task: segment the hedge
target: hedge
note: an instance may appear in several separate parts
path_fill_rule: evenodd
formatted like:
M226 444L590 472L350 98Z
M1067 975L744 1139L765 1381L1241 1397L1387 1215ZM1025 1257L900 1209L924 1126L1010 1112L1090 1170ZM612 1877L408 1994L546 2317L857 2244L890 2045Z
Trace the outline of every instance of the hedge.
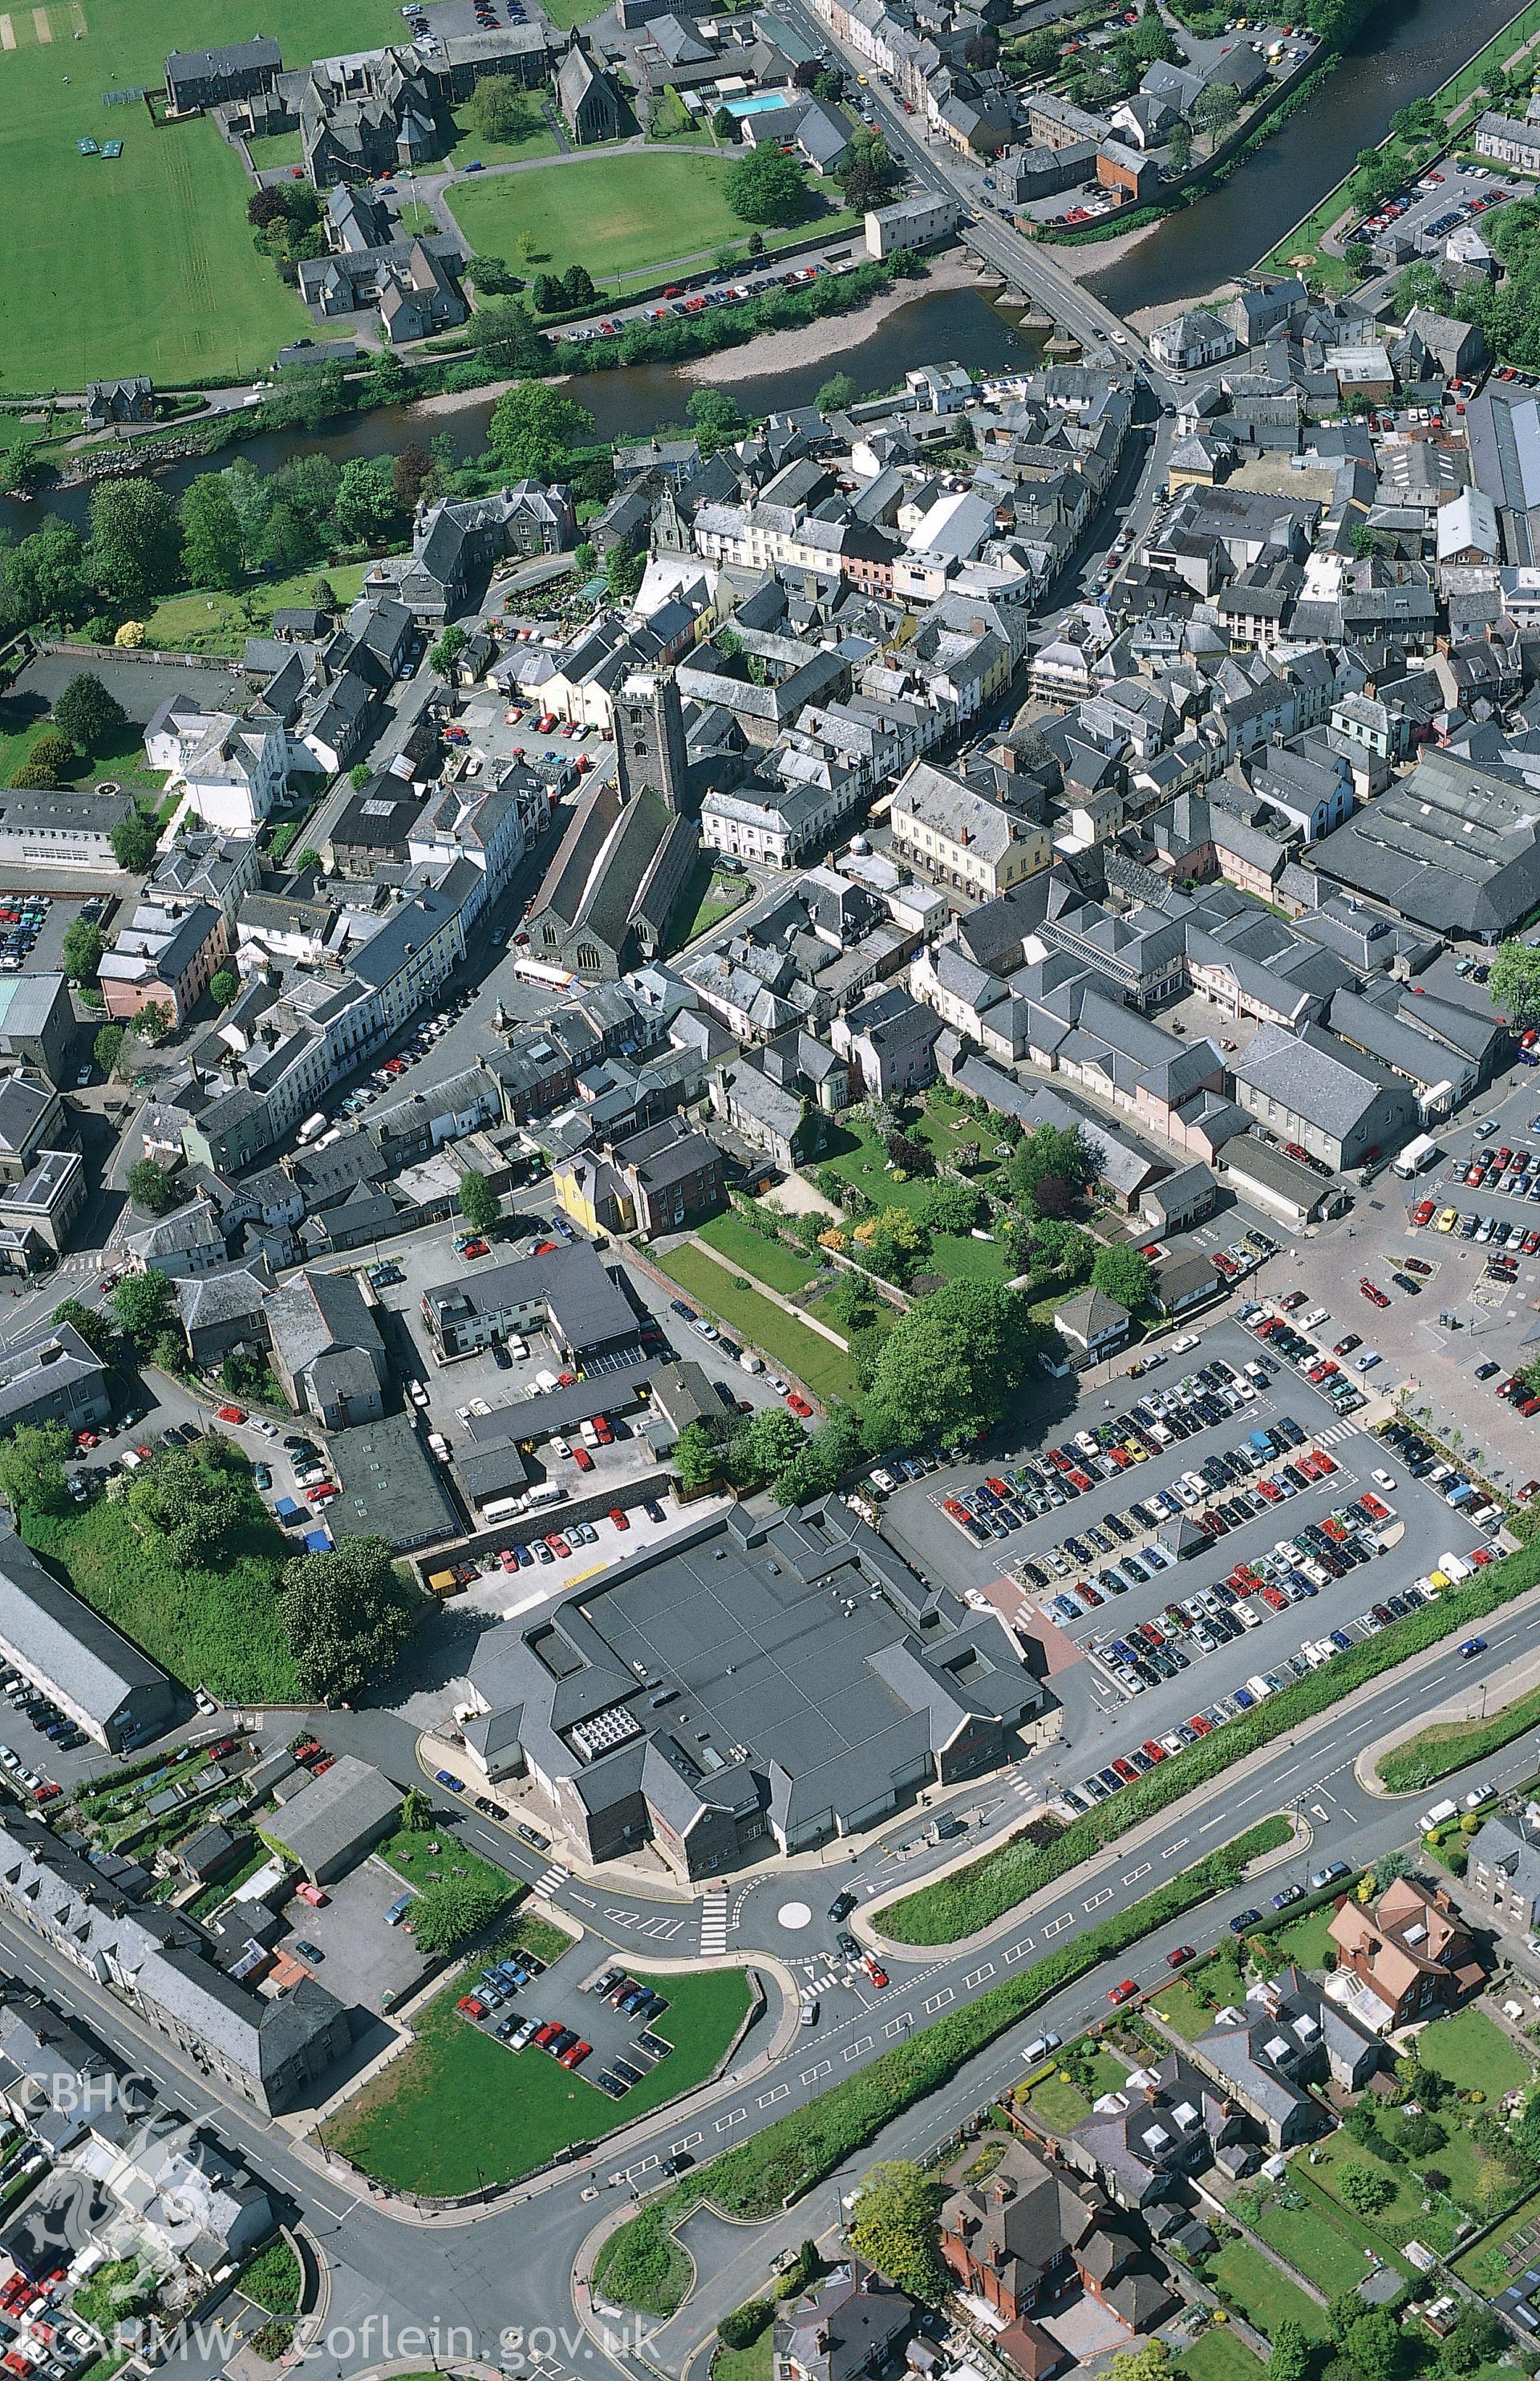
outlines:
M594 2264L593 2288L620 2304L666 2317L675 2313L685 2296L684 2261L672 2237L674 2227L704 2198L728 2217L755 2222L775 2214L871 2143L898 2115L950 2082L966 2064L1014 2024L1106 1959L1237 1882L1246 1864L1289 1839L1289 1822L1275 1816L1258 1824L1136 1902L953 2013L910 2035L854 2075L690 2174L608 2237Z
M1075 1820L1048 1847L1039 1848L1021 1834L955 1873L918 1889L875 1915L875 1924L893 1941L920 1946L942 1946L971 1936L1136 1826L1408 1658L1483 1618L1540 1581L1540 1542L1489 1565L1432 1606L1424 1606L1169 1759L1090 1813Z

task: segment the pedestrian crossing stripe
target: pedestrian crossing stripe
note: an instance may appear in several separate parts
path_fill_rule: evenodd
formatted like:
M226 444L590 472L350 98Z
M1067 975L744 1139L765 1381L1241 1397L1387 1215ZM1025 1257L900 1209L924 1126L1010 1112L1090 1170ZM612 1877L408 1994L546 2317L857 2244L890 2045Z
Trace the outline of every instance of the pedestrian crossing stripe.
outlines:
M552 1864L544 1872L532 1887L532 1895L533 1899L549 1899L568 1881L568 1874L558 1864Z
M703 1955L714 1955L726 1951L728 1905L727 1894L723 1892L707 1896L703 1901L701 1909L701 1950Z
M1362 1435L1358 1424L1351 1420L1346 1420L1315 1433L1316 1444L1324 1447L1337 1445L1353 1435Z

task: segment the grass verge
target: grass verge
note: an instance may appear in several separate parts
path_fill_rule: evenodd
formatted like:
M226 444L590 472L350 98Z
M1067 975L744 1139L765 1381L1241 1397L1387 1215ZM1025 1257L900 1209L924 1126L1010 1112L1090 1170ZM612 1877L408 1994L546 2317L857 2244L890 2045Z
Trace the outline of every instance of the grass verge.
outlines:
M1391 1791L1415 1791L1499 1750L1540 1722L1540 1689L1535 1689L1483 1718L1433 1725L1386 1753L1375 1766L1381 1782Z
M735 1214L727 1213L711 1219L698 1229L697 1237L749 1275L785 1296L794 1297L817 1278L820 1268L781 1240L764 1239Z
M1540 1576L1540 1545L1526 1546L1487 1567L1430 1606L1421 1608L1163 1764L1132 1786L1069 1825L1049 1847L1038 1847L1021 1835L947 1876L918 1889L875 1915L877 1926L894 1941L927 1946L955 1942L982 1929L1144 1821L1409 1658L1479 1620L1535 1584Z
M623 2305L666 2317L683 2302L672 2228L705 2198L729 2216L755 2221L788 2204L866 2145L906 2109L950 2082L966 2064L1013 2025L1101 1962L1234 1884L1246 1863L1288 1839L1287 1821L1271 1817L1067 1946L904 2041L809 2104L692 2171L610 2236L594 2265L594 2287Z

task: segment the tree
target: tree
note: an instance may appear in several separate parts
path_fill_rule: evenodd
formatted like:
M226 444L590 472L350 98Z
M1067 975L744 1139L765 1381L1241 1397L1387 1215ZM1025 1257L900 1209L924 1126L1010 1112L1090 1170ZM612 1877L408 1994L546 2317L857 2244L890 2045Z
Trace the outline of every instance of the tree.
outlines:
M862 211L884 204L900 173L882 130L874 128L852 135L847 160L837 176L848 206Z
M109 843L117 865L130 874L141 874L148 869L153 857L156 841L154 828L136 811L124 818L109 831Z
M67 931L62 946L62 954L66 969L78 985L94 981L103 954L104 943L99 928L91 921L77 917Z
M234 1001L239 992L239 978L236 972L226 968L216 971L210 980L209 989L211 996L217 1007L226 1007Z
M403 1800L399 1815L401 1829L409 1833L427 1833L432 1831L436 1824L436 1815L431 1800L422 1789L414 1787L409 1789Z
M854 402L857 387L849 374L843 372L836 372L818 389L814 400L817 410L825 414L845 410Z
M52 516L34 532L0 555L0 615L11 628L37 625L53 628L69 627L81 619L92 606L84 545L78 532L64 520Z
M236 508L226 473L203 472L193 480L182 496L179 512L183 548L183 568L192 586L234 590L241 585L245 568L245 544L240 519Z
M841 1478L859 1465L864 1451L861 1420L848 1406L832 1406L825 1422L805 1439L794 1460L770 1483L774 1494L784 1505L805 1505L834 1489Z
M886 1443L908 1447L933 1435L947 1439L997 1420L1024 1370L1028 1309L1020 1294L991 1285L952 1281L915 1306L896 1323L876 1361L871 1396L871 1430Z
M127 1037L126 1027L113 1021L100 1028L93 1038L92 1054L95 1062L105 1077L111 1077L120 1058Z
M1271 2351L1267 2368L1272 2381L1304 2381L1312 2360L1311 2345L1301 2324L1294 2317L1283 2316L1273 2325Z
M164 1451L134 1475L127 1499L133 1517L141 1526L158 1532L177 1563L187 1568L203 1558L238 1527L249 1508L236 1476L223 1466L185 1447Z
M648 557L644 550L633 551L621 543L614 543L607 549L605 559L605 576L607 592L617 604L628 604L634 601L645 574Z
M488 1927L507 1906L507 1895L489 1874L470 1874L460 1876L444 1875L429 1883L418 1897L411 1918L415 1947L432 1958L452 1954Z
M457 677L456 664L468 641L466 631L457 624L451 623L446 627L429 654L430 664L448 686L454 684Z
M1048 74L1058 64L1062 49L1062 36L1051 27L1045 26L1028 34L1014 49L1014 55L1029 77Z
M914 1271L923 1250L923 1233L918 1218L907 1210L894 1205L858 1224L851 1237L857 1254L874 1273L901 1286Z
M1394 2381L1405 2359L1399 2326L1387 2310L1377 2309L1359 2315L1349 2329L1344 2346L1349 2359L1365 2381ZM1393 2198L1395 2187L1388 2176L1369 2169L1343 2167L1338 2179L1350 2204L1363 2216L1379 2212ZM1376 2187L1370 2195L1373 2204L1346 2190L1348 2174L1356 2173Z
M850 2218L851 2247L896 2286L922 2302L936 2304L951 2288L948 2274L939 2253L937 2223L942 2195L941 2187L910 2161L891 2160L878 2163L865 2176Z
M399 523L400 510L395 486L393 458L387 455L370 458L352 457L344 466L333 507L333 518L343 537L354 544L375 545L392 534Z
M428 483L434 479L435 469L432 457L420 443L409 441L395 457L392 475L397 498L403 513L409 514L414 511Z
M1092 1141L1083 1127L1062 1128L1045 1125L1037 1127L1017 1144L1008 1162L1008 1177L1012 1194L1029 1209L1060 1215L1095 1179L1104 1155L1100 1146Z
M1137 2350L1124 2352L1115 2357L1107 2372L1107 2381L1165 2381L1170 2370L1170 2353L1164 2340L1154 2338Z
M171 1327L177 1319L169 1281L157 1271L123 1275L108 1296L114 1320L124 1336L141 1350L151 1348L161 1332Z
M1094 1240L1080 1227L1051 1216L1035 1220L1031 1228L1032 1262L1043 1271L1055 1273L1067 1283L1080 1283L1089 1278L1097 1252Z
M173 498L154 481L144 476L100 482L93 491L90 512L89 575L92 582L107 600L131 609L150 603L177 585L181 565L181 532Z
M248 201L246 210L248 222L255 227L262 228L287 219L287 211L281 188L271 185L262 186Z
M65 1459L72 1443L68 1430L61 1422L50 1421L37 1425L18 1423L0 1445L0 1493L18 1517L22 1512L56 1513L67 1508L69 1502Z
M1444 2147L1448 2139L1444 2127L1426 2111L1402 2117L1398 2127L1399 2145L1411 2159L1426 2161Z
M1492 963L1487 991L1494 1004L1513 1026L1525 1026L1540 1018L1540 947L1516 942L1504 942Z
M1223 130L1235 120L1240 111L1239 94L1235 86L1222 81L1208 86L1199 96L1192 109L1193 120L1199 129L1205 131L1216 141Z
M1094 1287L1127 1308L1131 1313L1139 1313L1148 1302L1152 1272L1150 1260L1138 1251L1125 1246L1099 1248L1093 1263L1091 1277Z
M1367 2217L1380 2212L1395 2195L1395 2183L1382 2169L1356 2162L1346 2162L1338 2170L1338 2186L1343 2198L1354 2211Z
M459 1210L468 1226L474 1231L484 1234L492 1230L501 1217L501 1202L486 1177L474 1169L467 1169L460 1181L458 1194Z
M104 1361L110 1361L116 1350L116 1336L107 1316L75 1298L67 1298L53 1311L51 1320L55 1325L69 1325L77 1331L95 1354Z
M755 1482L761 1484L780 1476L801 1452L806 1439L801 1424L784 1408L777 1405L756 1409L744 1422L733 1441L735 1456L740 1450L749 1460Z
M559 391L537 381L524 380L505 394L495 406L487 429L488 450L498 465L516 476L555 480L564 477L570 463L570 449L592 439L595 426L593 415Z
M157 1044L166 1039L174 1030L176 1020L169 1004L159 1001L151 1001L143 1005L135 1015L135 1032L153 1044Z
M296 1661L302 1694L326 1700L352 1697L389 1670L402 1654L416 1625L417 1602L397 1570L387 1545L377 1536L347 1537L337 1548L296 1558L284 1569L277 1611Z
M753 149L731 166L724 182L724 195L732 213L741 221L755 226L788 226L801 220L808 208L808 192L801 167L793 157L772 145Z
M740 439L749 426L736 397L727 390L705 385L691 392L685 411L704 458Z
M490 75L477 83L465 105L462 117L468 128L483 140L513 144L528 138L538 128L539 118L534 102L506 75Z
M13 772L11 782L16 788L55 787L74 771L77 758L74 743L68 736L55 729L46 729L36 738L24 762Z
M682 1488L695 1492L715 1484L722 1477L726 1449L724 1426L702 1419L690 1422L679 1435L673 1455L673 1468Z
M462 335L482 357L484 362L500 372L534 372L543 369L549 353L548 344L536 328L528 307L518 298L487 300L480 304Z
M945 1182L936 1185L925 1194L919 1212L925 1230L964 1238L976 1227L979 1219L980 1195L974 1187L965 1183Z
M566 307L572 311L593 307L600 296L590 273L582 263L577 262L568 268L563 283L563 295Z
M125 1184L130 1197L136 1204L155 1215L165 1215L179 1203L181 1193L177 1186L177 1168L169 1163L164 1164L146 1157L135 1161L127 1170Z
M1184 175L1191 167L1192 157L1192 128L1184 118L1179 118L1172 130L1168 146L1169 167L1173 175Z
M532 301L537 311L543 314L553 314L562 311L565 302L561 277L551 272L543 272L535 276L532 290Z
M73 743L88 753L112 749L128 723L122 704L113 696L98 676L88 672L78 672L71 677L54 706L53 714L55 725Z

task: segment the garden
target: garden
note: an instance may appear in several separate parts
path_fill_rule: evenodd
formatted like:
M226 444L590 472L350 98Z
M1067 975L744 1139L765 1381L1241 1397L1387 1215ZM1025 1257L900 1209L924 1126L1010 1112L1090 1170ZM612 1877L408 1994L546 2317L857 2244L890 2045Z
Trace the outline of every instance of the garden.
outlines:
M685 1243L657 1260L660 1267L705 1313L801 1382L821 1400L860 1404L860 1385L849 1354L764 1297L746 1278L733 1276L699 1249Z
M437 2197L458 2196L517 2180L546 2165L575 2141L597 2140L707 2081L727 2052L750 2009L750 1988L743 1970L726 1969L658 1979L632 1972L668 2000L667 2010L649 2021L650 2030L676 2045L622 2100L615 2102L532 2046L516 2054L457 2012L465 1979L451 1980L414 2021L412 2046L369 2081L323 2131L324 2143L385 2186ZM530 1948L527 1922L517 1930L517 1940Z

